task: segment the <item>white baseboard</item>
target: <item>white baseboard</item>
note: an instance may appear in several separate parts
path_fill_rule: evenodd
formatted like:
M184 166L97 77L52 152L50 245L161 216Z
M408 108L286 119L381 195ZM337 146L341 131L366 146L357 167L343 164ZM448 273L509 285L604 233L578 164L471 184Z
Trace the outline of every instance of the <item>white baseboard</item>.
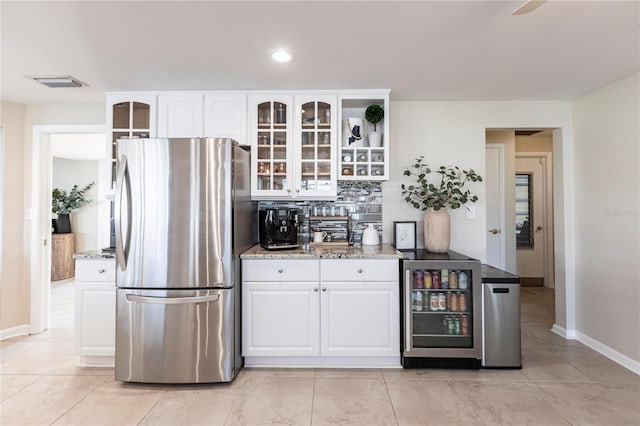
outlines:
M556 324L554 324L550 330L551 331L556 334L566 339L571 340L575 340L576 338L576 334L575 330L567 330L564 328Z
M0 340L5 340L13 337L29 335L30 331L30 327L27 323L23 325L21 325L2 330L0 330Z
M638 375L640 375L640 362L633 359L617 351L590 337L579 332L576 332L576 340L608 358Z

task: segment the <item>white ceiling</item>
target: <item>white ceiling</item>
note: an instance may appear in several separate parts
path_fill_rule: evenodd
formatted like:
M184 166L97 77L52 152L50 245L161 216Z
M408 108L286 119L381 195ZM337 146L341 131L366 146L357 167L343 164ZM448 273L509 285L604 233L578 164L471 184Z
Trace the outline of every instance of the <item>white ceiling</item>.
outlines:
M391 88L393 100L568 100L640 70L639 1L567 1L551 0L530 14L516 16L510 15L524 0L512 1L256 1L72 1L4 1L0 2L1 24L1 91L3 100L23 103L102 102L106 91L161 90ZM90 85L79 89L48 89L24 76L69 74ZM274 63L269 56L271 49L285 46L296 56L289 64Z

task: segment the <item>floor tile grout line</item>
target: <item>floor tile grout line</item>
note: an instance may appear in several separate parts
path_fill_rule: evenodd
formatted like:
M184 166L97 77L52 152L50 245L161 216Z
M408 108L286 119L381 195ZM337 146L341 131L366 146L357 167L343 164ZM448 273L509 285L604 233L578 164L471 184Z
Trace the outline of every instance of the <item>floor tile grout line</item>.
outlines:
M63 413L58 416L54 421L49 424L53 425L77 406L83 401L90 395L95 392L98 388L105 384L110 376L109 376L101 383L91 390L81 398L68 409Z
M19 393L25 390L38 382L44 378L44 376L40 374L40 377L33 382L21 388L9 396L1 401L0 404L4 404L4 403L15 396Z
M400 424L395 407L392 400L387 381L387 379L381 370L380 371L387 395L394 417L394 419L396 423L396 426Z
M310 420L310 426L313 426L313 417L315 400L316 390L317 377L318 373L318 369L314 368L313 384L312 393L311 407Z
M161 394L155 402L144 415L140 420L140 421L135 424L137 425L141 425L144 420L159 403L163 396L166 394L167 390L168 389L162 389L162 393Z

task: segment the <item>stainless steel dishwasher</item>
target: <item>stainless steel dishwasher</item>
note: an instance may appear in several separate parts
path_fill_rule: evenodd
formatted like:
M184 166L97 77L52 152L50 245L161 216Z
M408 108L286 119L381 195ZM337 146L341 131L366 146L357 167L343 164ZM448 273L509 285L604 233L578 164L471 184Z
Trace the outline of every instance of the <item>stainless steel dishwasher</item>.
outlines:
M483 331L482 360L482 367L489 368L522 368L521 353L520 289L520 280L518 276L509 273L486 265L482 265L482 323Z

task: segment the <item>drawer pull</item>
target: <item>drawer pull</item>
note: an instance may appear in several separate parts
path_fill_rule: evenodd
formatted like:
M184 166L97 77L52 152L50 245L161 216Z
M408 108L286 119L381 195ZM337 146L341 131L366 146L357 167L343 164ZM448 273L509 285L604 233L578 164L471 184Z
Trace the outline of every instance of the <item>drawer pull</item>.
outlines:
M314 290L314 292L318 292L319 289L316 287L312 290Z
M278 269L277 273L278 272L279 273L283 273L284 270L282 268Z
M106 270L104 269L100 269L99 268L98 273L102 274L106 272Z
M326 292L327 290L326 286L325 288L324 286L322 289L323 292Z
M363 269L360 268L356 271L359 273L363 273Z

